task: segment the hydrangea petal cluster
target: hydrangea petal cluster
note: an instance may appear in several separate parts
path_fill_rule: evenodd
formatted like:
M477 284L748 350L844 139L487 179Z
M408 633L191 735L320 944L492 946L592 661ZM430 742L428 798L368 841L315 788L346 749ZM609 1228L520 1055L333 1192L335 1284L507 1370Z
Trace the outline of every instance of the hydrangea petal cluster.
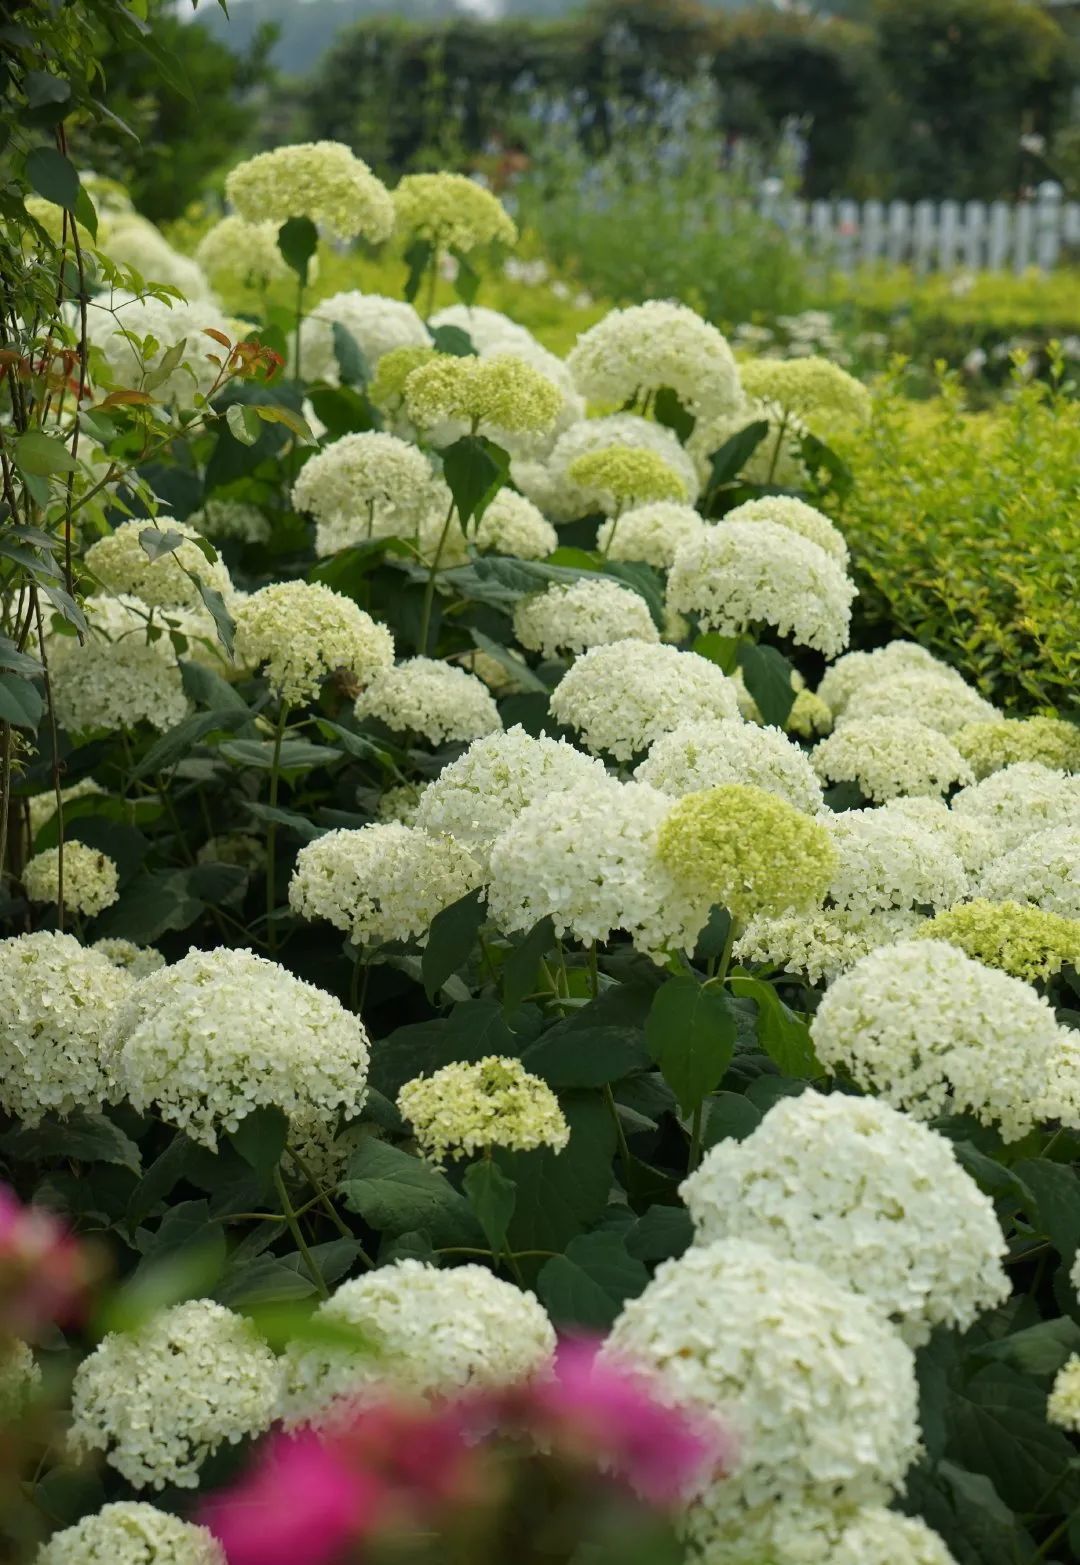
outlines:
M632 507L603 522L597 533L597 547L605 557L618 561L642 561L660 569L669 569L680 544L698 537L706 525L696 510L688 504L665 500L660 500Z
M832 521L818 509L793 496L772 495L741 503L726 514L725 522L769 522L785 527L814 543L833 559L846 572L849 562L849 551L843 535Z
M1056 1375L1047 1404L1047 1421L1072 1432L1080 1431L1080 1355L1073 1354Z
M492 921L504 932L528 931L542 918L551 916L557 936L568 934L583 944L606 941L615 930L627 933L637 949L656 959L670 949L692 949L708 915L710 903L695 887L687 892L657 855L658 833L670 807L670 799L645 785L598 778L578 785L573 793L549 794L528 806L500 836L491 850L488 901Z
M138 519L122 523L112 533L92 544L84 556L87 568L112 594L132 594L148 605L203 607L196 578L205 586L220 592L227 600L233 589L228 571L221 559L208 560L204 551L208 546L194 527L163 515L153 519ZM151 545L167 544L173 534L184 541L155 558L142 546L145 533Z
M195 259L214 287L225 289L248 288L264 291L273 283L286 279L290 273L278 246L278 225L272 220L248 221L236 215L229 215L222 218L209 229L196 247Z
M361 236L376 245L388 239L394 227L394 205L386 188L346 144L330 141L287 145L259 154L236 166L226 178L226 196L242 218L251 223L271 221L280 225L295 217L308 217L331 237L347 241Z
M853 695L864 687L908 673L933 671L946 676L959 677L916 642L895 640L871 652L858 651L846 653L828 668L816 692L822 698L837 718L844 712Z
M9 1431L24 1420L31 1405L39 1393L42 1385L42 1372L29 1345L21 1339L7 1337L0 1348L0 1430Z
M740 1239L692 1246L681 1258L663 1263L641 1296L625 1304L608 1340L608 1349L655 1372L673 1400L688 1407L705 1407L727 1425L736 1440L736 1467L708 1491L707 1502L717 1520L738 1518L746 1507L783 1503L874 1504L889 1499L918 1452L917 1393L912 1352L867 1300L847 1291L814 1266L778 1257L764 1247Z
M326 919L337 928L347 931L356 945L371 945L425 938L434 916L481 884L482 869L466 848L451 838L435 836L420 828L385 820L356 830L342 829L329 832L300 849L289 889L290 907L305 919Z
M501 431L512 434L542 433L551 428L562 409L563 397L558 387L525 360L506 351L490 357L439 355L418 366L408 375L403 388L405 411L416 426L426 430L447 421L473 431L482 430L497 437Z
M87 315L87 339L91 349L101 352L96 378L125 389L141 389L149 377L154 379L152 394L155 401L184 408L193 406L196 393L208 395L221 374L222 345L206 336L207 327L223 333L231 341L236 335L235 325L208 300L195 298L189 303L112 290L89 303ZM183 359L160 382L156 380L166 354L183 344ZM98 354L93 353L91 365L94 369Z
M316 551L321 557L368 539L391 536L412 537L435 499L436 480L422 451L389 433L370 431L342 436L307 461L292 489L292 500L297 509L311 514L317 526Z
M1010 764L958 793L951 805L956 814L983 822L994 830L1000 854L1005 854L1032 836L1059 826L1080 828L1080 778L1030 762Z
M987 966L996 968L1031 983L1054 976L1066 964L1080 970L1080 922L1034 906L1010 901L998 902L976 899L939 913L918 930L919 937L946 941Z
M105 955L113 966L126 972L133 978L140 978L158 970L165 965L165 957L153 947L140 947L128 940L120 938L103 938L94 942L90 949Z
M869 418L871 401L869 392L863 384L831 361L818 356L811 355L789 359L757 359L741 366L742 385L747 396L774 406L784 414L808 422L828 423L838 418L860 423Z
M666 602L678 612L697 615L702 628L732 636L742 634L751 625L764 624L831 657L842 651L848 642L854 586L834 559L817 545L775 522L722 522L679 547L669 576Z
M102 852L77 841L67 841L62 850L63 899L66 909L90 918L118 901L118 870L114 860ZM43 850L29 860L23 871L23 884L30 901L40 903L59 903L61 889L61 848Z
M209 298L210 291L207 276L201 262L177 251L154 224L131 209L99 222L98 247L115 265L136 270L143 279L153 284L162 284L176 289L191 303ZM93 247L94 239L86 233L79 240L87 248Z
M545 462L514 461L511 473L517 486L556 523L569 521L586 514L594 502L569 475L569 468L578 457L615 446L630 447L655 453L672 469L685 487L683 499L692 504L700 492L700 483L694 465L671 430L634 414L620 413L594 419L582 419L559 436ZM605 507L609 512L615 509L613 502Z
M30 838L34 840L45 825L54 819L56 812L56 791L51 787L48 792L37 794L25 801L28 809ZM61 806L67 819L67 809L69 805L87 796L104 794L105 790L91 777L85 777L60 791Z
M914 823L940 839L941 844L958 857L967 873L974 878L1000 853L1000 844L996 830L992 825L972 815L953 811L942 799L916 795L891 798L875 814L879 820L887 823L901 821Z
M939 795L974 781L972 771L947 736L913 718L892 715L859 719L845 717L841 726L816 746L811 757L814 769L824 781L856 783L865 799L881 802L900 795Z
M829 983L872 950L909 937L920 923L920 916L910 910L888 909L870 912L825 908L807 912L754 916L736 940L733 948L736 959L742 964L766 964L802 978L810 984Z
M880 909L943 908L960 900L966 895L970 880L959 857L944 842L942 836L915 819L887 812L887 807L879 810L849 811L832 817L827 824L836 852L836 867L827 892L834 906L863 913Z
M105 1505L101 1510L56 1533L39 1549L33 1565L226 1565L226 1557L218 1541L206 1527L187 1522L144 1502L119 1501Z
M1034 762L1055 770L1070 772L1080 771L1080 726L1060 719L1037 716L1025 719L1000 718L989 721L966 723L954 736L954 742L971 765L978 780L1004 767L1021 762Z
M361 687L394 662L394 643L390 632L351 601L322 584L296 580L275 583L254 593L237 608L235 642L238 659L251 667L265 665L265 675L285 703L298 704L315 698L325 677L343 668Z
M926 669L902 672L863 685L853 693L837 720L838 724L880 717L902 717L915 719L925 726L948 736L954 734L967 723L995 718L997 710L951 670Z
M499 1147L526 1152L547 1145L559 1153L568 1143L570 1131L555 1094L544 1080L526 1071L519 1059L488 1056L476 1062L451 1063L429 1076L418 1076L401 1087L396 1105L412 1126L415 1138L424 1155L437 1164Z
M483 682L464 670L433 658L417 657L378 672L354 703L357 719L376 718L394 732L420 735L434 746L449 741L466 742L489 734L502 726L496 704Z
M601 763L560 740L529 735L519 725L475 742L463 755L445 767L424 793L417 810L416 824L437 835L449 834L470 852L482 866L487 866L492 843L530 804L548 794L587 790L607 776Z
M744 1141L727 1140L712 1148L679 1189L695 1225L695 1241L705 1245L719 1239L753 1239L780 1257L816 1265L840 1285L864 1296L914 1348L926 1342L938 1324L965 1331L981 1312L1002 1303L1012 1290L1001 1262L1007 1248L992 1203L960 1165L950 1142L918 1121L874 1099L808 1092L778 1101Z
M537 341L527 328L504 313L484 306L455 303L438 311L430 317L430 328L436 330L445 326L453 327L466 333L477 352L483 354L495 351L510 351L528 348Z
M669 811L660 829L657 853L678 882L704 895L708 903L721 903L740 924L759 913L777 913L820 905L836 865L836 855L826 827L776 795L750 784L730 783L684 795Z
M389 1386L400 1392L425 1397L448 1397L470 1388L504 1388L548 1370L555 1356L555 1334L547 1315L533 1294L495 1277L488 1268L471 1264L444 1270L407 1258L343 1284L315 1312L314 1321L357 1330L358 1344L355 1353L346 1346L291 1344L285 1352L281 1413L287 1424L304 1423L342 1399L363 1401Z
M301 359L305 380L324 380L331 385L340 384L341 374L335 347L335 325L345 331L359 350L367 369L374 372L385 355L396 350L431 348L431 339L427 328L410 303L376 294L365 294L358 290L347 290L322 299L304 320L300 332Z
M810 1028L817 1055L829 1071L846 1070L859 1086L923 1120L966 1111L985 1124L997 1124L1005 1140L1018 1140L1039 1122L1060 1034L1050 1005L1022 981L973 960L957 948L940 941L915 939L871 952L826 990Z
M274 1105L291 1114L317 1110L329 1121L339 1113L356 1118L365 1100L370 1045L362 1022L331 995L299 979L278 964L247 951L222 947L206 952L193 949L179 961L137 981L112 1017L107 1041L118 1086L141 1112L154 1104L163 1119L212 1149L220 1131L233 1131L247 1115L259 1107Z
M980 878L978 888L980 895L992 901L1012 901L1031 904L1069 919L1080 919L1080 823L1055 827L1038 832L989 865Z
M635 640L622 640L589 650L577 658L550 697L550 714L559 722L579 732L584 746L594 754L607 753L621 762L643 753L661 736L696 718L737 719L739 715L735 686L715 664L697 654L666 645L653 646Z
M213 497L206 500L201 508L188 516L188 525L208 538L248 543L261 543L267 541L271 533L271 524L265 515L255 506L243 501Z
M941 1538L921 1520L876 1505L859 1507L795 1504L762 1507L733 1515L715 1515L707 1501L692 1507L681 1528L691 1547L690 1565L807 1565L958 1565Z
M577 457L567 466L567 477L580 491L590 508L610 512L657 501L685 502L688 498L686 486L681 476L656 452L627 445L612 445Z
M221 1305L204 1298L167 1308L130 1333L109 1333L76 1370L72 1392L71 1449L79 1455L99 1450L134 1488L196 1487L201 1463L222 1444L233 1443L269 1428L279 1384L277 1361L250 1322Z
M463 175L445 172L406 175L399 182L392 196L398 234L403 240L422 239L434 245L464 252L493 243L511 246L517 241L517 227L497 198L475 181Z
M571 583L553 582L542 592L521 597L515 604L513 618L514 635L521 646L551 659L562 653L581 653L587 649L629 639L658 645L661 637L644 598L631 588L605 576L585 575Z
M70 934L42 931L0 940L0 1104L5 1112L33 1127L47 1113L67 1114L76 1107L97 1107L108 1089L102 1043L112 1012L130 991L131 979L100 953L85 948Z
M147 625L152 610L135 599L90 598L84 604L89 633L82 643L76 636L54 635L47 640L51 683L58 721L68 732L79 733L99 729L131 728L144 721L162 732L176 725L188 714L189 705L171 638L163 634L149 640Z
M413 370L431 361L438 351L431 345L392 348L381 357L367 388L368 399L382 413L384 429L404 439L415 439L419 434L405 410L404 391L405 385Z
M796 691L795 699L789 711L785 726L787 731L809 741L827 734L834 724L831 711L815 692L805 689Z
M689 722L657 740L635 773L636 779L675 797L732 782L747 783L783 798L797 809L813 815L822 809L822 789L805 754L776 728L759 728L751 724L729 720Z
M619 405L666 388L674 392L693 416L714 416L737 411L743 400L737 364L726 340L716 328L685 305L651 299L641 305L613 310L579 337L567 360L579 391L590 401Z
M540 509L524 496L504 486L486 507L475 529L475 543L480 552L533 560L544 559L558 548L557 531L544 517Z

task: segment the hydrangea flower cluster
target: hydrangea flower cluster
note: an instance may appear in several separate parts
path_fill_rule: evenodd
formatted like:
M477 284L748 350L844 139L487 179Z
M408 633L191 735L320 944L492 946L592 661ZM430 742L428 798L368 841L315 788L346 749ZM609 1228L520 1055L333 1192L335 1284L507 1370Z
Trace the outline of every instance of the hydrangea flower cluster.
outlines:
M958 857L967 873L974 878L1000 853L1000 839L994 826L976 816L955 811L941 799L923 795L898 797L888 800L877 813L883 822L890 823L901 821L915 824L939 839L941 844Z
M475 544L481 552L532 560L542 560L558 548L557 531L530 500L510 488L503 487L486 507L475 529Z
M467 1265L445 1270L406 1258L341 1285L315 1313L315 1322L357 1330L357 1348L296 1342L286 1349L280 1411L287 1424L301 1424L329 1413L335 1404L377 1395L386 1386L421 1397L450 1396L469 1387L503 1388L549 1369L555 1352L555 1334L548 1317L534 1295L496 1277L485 1266Z
M934 671L947 678L951 672L956 680L960 678L917 643L897 640L871 652L856 651L848 653L829 666L816 691L837 718L842 715L852 697L863 687L892 679L906 673Z
M395 351L432 348L430 334L413 306L403 301L376 294L365 294L357 290L347 290L322 299L303 321L300 333L301 361L305 378L321 380L333 385L340 384L341 374L335 347L335 325L345 331L358 349L367 368L374 373L384 356Z
M9 1430L24 1420L42 1385L42 1372L29 1345L22 1339L7 1337L0 1347L0 1428Z
M1037 832L988 866L979 880L978 887L980 895L992 901L1014 901L1033 905L1068 919L1080 919L1080 824L1060 826Z
M72 734L131 725L144 721L162 732L174 726L188 714L189 705L171 638L163 634L151 640L148 633L150 610L135 599L90 598L84 605L89 633L84 642L74 636L54 635L48 639L48 653L56 714L60 725Z
M769 522L788 529L815 544L833 559L845 573L849 563L849 551L843 535L832 521L821 511L794 496L772 495L741 503L726 514L725 522Z
M272 219L249 222L237 215L227 215L216 222L201 239L195 251L195 259L214 288L241 287L264 291L272 284L288 277L289 271L278 245L278 226Z
M682 1528L691 1548L690 1561L702 1565L776 1565L958 1565L940 1537L921 1520L877 1505L854 1507L796 1503L742 1511L735 1516L715 1514L707 1501L693 1507Z
M870 394L863 384L831 361L821 357L811 355L788 359L757 359L742 366L741 373L744 391L749 397L773 405L783 414L807 422L826 422L840 418L863 423L870 415Z
M952 735L966 724L996 718L996 710L952 671L931 669L900 672L863 685L852 693L838 722L860 721L878 717L910 717L944 735Z
M463 742L484 736L503 726L494 700L482 681L464 670L432 658L416 657L378 672L356 700L355 713L358 719L376 718L396 733L418 734L434 746L449 741Z
M567 477L579 490L589 508L619 513L627 506L635 506L658 501L686 501L687 491L683 479L658 453L628 445L615 444L577 456L567 467Z
M140 947L128 940L120 938L103 938L94 942L90 949L105 955L113 966L126 972L133 978L141 978L165 966L165 958L154 947Z
M130 594L149 605L203 607L198 582L221 593L227 599L232 594L232 583L224 563L219 558L208 559L204 550L209 547L195 528L165 515L152 519L140 519L122 523L112 533L92 544L84 556L87 568L112 594ZM154 557L144 548L142 539L148 533L151 545L167 544L174 533L180 541L175 548Z
M614 447L629 447L654 453L676 474L684 487L682 499L691 504L697 499L700 483L695 467L675 435L665 427L633 414L620 413L594 419L582 419L560 434L544 462L515 460L511 469L515 484L557 524L585 515L598 502L568 475L570 467L580 456ZM609 513L615 510L614 498L608 494L600 507Z
M776 728L759 728L751 724L728 720L688 722L657 740L635 772L636 779L675 797L732 782L746 783L774 794L811 816L823 809L822 789L805 754Z
M83 947L71 934L40 931L0 941L0 1104L5 1112L33 1127L47 1113L69 1114L76 1107L97 1107L108 1089L108 1078L102 1044L112 1013L131 989L131 979L100 953Z
M977 899L939 913L918 930L919 937L947 941L986 966L998 968L1030 983L1056 975L1065 964L1080 969L1080 920L1067 918L1034 906L1009 901L997 902Z
M1080 1355L1073 1354L1057 1373L1048 1399L1046 1415L1048 1422L1072 1432L1080 1431Z
M257 507L242 501L214 497L206 500L201 508L188 516L188 525L208 538L254 544L266 542L271 532L270 522Z
M612 311L580 336L567 361L579 391L589 400L618 406L664 389L672 390L692 415L710 417L737 411L743 399L736 362L725 337L712 325L685 305L652 299L638 306Z
M663 570L669 569L680 544L697 539L706 525L697 511L690 505L668 500L658 500L623 510L618 517L610 517L602 523L597 533L597 547L605 557L618 561L642 561Z
M271 1104L291 1114L317 1110L328 1122L340 1113L356 1118L365 1100L370 1045L363 1024L331 995L298 978L274 962L247 951L221 947L208 952L192 950L179 961L137 981L111 1017L106 1043L118 1089L142 1112L155 1105L162 1118L208 1148L215 1149L219 1132L232 1131L254 1109Z
M708 903L721 903L740 924L760 913L777 913L808 908L821 903L836 866L836 855L826 827L779 797L751 784L729 783L685 795L669 811L659 832L658 855L678 882L702 894Z
M544 375L520 357L504 352L489 357L437 355L412 370L403 385L404 406L409 418L418 428L429 429L446 421L472 431L481 430L497 438L500 433L542 433L552 427L562 408L562 392ZM438 444L449 444L459 430L447 440L441 438Z
M1022 844L1025 839L1056 827L1080 827L1080 779L1035 763L1013 763L959 792L951 804L956 813L990 826L995 831L1000 855Z
M745 1141L726 1140L714 1147L679 1189L695 1225L695 1241L704 1244L723 1239L752 1239L780 1257L815 1265L841 1285L865 1296L882 1316L894 1322L909 1345L922 1345L938 1324L965 1331L980 1313L1005 1301L1011 1289L1001 1261L1007 1250L992 1204L960 1165L948 1139L876 1099L808 1092L776 1103Z
M1073 723L1043 716L1037 716L1025 719L999 718L995 720L967 723L954 736L954 741L979 780L1004 767L1021 762L1038 763L1050 769L1071 772L1080 771L1080 727Z
M226 196L243 220L252 223L271 221L280 225L294 217L309 217L332 238L347 240L362 237L375 244L385 241L394 228L394 205L384 186L346 144L331 141L287 145L257 155L234 168L226 178Z
M642 595L610 578L591 574L570 583L552 582L543 592L522 597L515 605L513 619L515 638L521 646L551 659L561 652L575 653L626 639L656 644L661 638Z
M314 699L325 677L343 668L361 687L394 662L394 643L390 632L351 601L322 584L296 580L275 583L254 593L237 608L235 642L238 659L253 667L265 665L266 677L284 702L293 705Z
M118 872L116 864L109 856L78 841L67 841L62 851L63 897L65 908L91 918L118 900ZM53 848L42 851L29 860L23 871L23 883L27 896L32 902L58 904L61 892L61 849Z
M115 289L88 304L87 339L92 349L100 350L104 374L99 370L97 378L115 383L118 387L140 389L146 380L164 370L164 379L153 385L154 400L182 408L193 407L196 393L208 395L220 375L220 346L204 334L209 327L231 339L236 335L234 325L207 301L194 296L189 304L177 299L161 300L151 295L137 295ZM166 354L182 345L183 356L172 370L163 364Z
M968 892L969 878L958 855L943 841L943 836L916 819L887 812L888 806L878 810L850 811L829 818L828 828L836 853L835 869L827 892L834 906L868 914L880 909L945 908L962 899Z
M48 791L32 796L26 801L28 810L30 836L33 841L45 825L55 818L56 810L56 792L51 787ZM105 790L91 777L84 777L67 787L60 790L60 799L66 821L68 817L68 807L75 802L90 795L101 795Z
M871 952L827 990L810 1025L814 1046L823 1064L831 1071L846 1070L858 1085L922 1120L967 1111L984 1124L997 1124L1005 1140L1017 1141L1045 1116L1047 1081L1053 1081L1060 1034L1052 1009L1026 983L971 959L958 948L936 940L913 939Z
M387 820L358 829L330 830L300 850L289 888L290 907L305 919L326 919L337 928L347 931L355 945L371 945L425 938L434 916L481 884L482 870L467 849L451 837L433 835L422 829Z
M841 652L848 642L854 586L834 559L816 544L773 521L723 522L679 546L669 577L667 601L678 612L697 615L702 628L730 636L742 635L751 625L764 623L831 658Z
M39 1549L33 1565L226 1565L226 1557L219 1543L206 1527L186 1522L145 1502L117 1501L57 1532Z
M434 835L448 834L465 847L481 865L486 866L494 840L532 803L550 794L588 790L606 777L602 764L561 740L528 735L519 725L475 742L463 755L446 766L425 791L417 807L416 824Z
M76 1370L72 1392L71 1450L80 1456L98 1449L134 1488L197 1487L200 1465L220 1446L266 1430L271 1422L279 1384L278 1363L251 1323L218 1303L203 1298L167 1308L128 1334L109 1333Z
M488 1056L478 1061L453 1063L427 1076L420 1075L402 1086L396 1102L401 1113L412 1126L417 1143L426 1157L438 1164L498 1147L525 1151L547 1146L559 1152L568 1144L570 1131L556 1097L545 1081L527 1071L518 1059Z
M716 665L701 656L665 645L653 646L634 640L621 640L588 650L577 659L552 693L549 705L553 718L578 732L585 747L594 754L608 753L617 761L627 761L647 750L661 736L696 718L739 719L735 687Z
M811 759L820 778L833 782L855 782L866 799L881 802L900 795L940 795L974 781L973 773L955 746L943 734L913 718L898 715L858 719L845 716L840 727L816 746Z
M517 227L497 198L476 182L463 175L439 172L408 175L402 178L393 192L393 204L398 234L402 240L421 239L434 245L468 253L476 248L493 243L511 246L517 241Z
M308 513L316 520L316 551L321 557L368 539L391 536L412 537L436 503L439 489L428 461L417 448L389 433L373 431L345 435L322 449L306 463L292 489L292 500L297 509Z
M921 922L920 916L911 910L887 909L868 912L837 908L824 908L807 912L755 916L736 939L732 951L741 964L764 964L804 978L809 984L829 983L872 950L909 937Z
M614 931L626 931L636 948L657 960L668 949L692 949L709 912L710 900L695 887L685 890L657 854L660 828L670 808L670 799L645 785L600 777L579 783L573 793L549 793L524 809L499 837L491 850L488 901L492 921L506 933L529 931L542 917L551 916L557 936L568 934L585 945L607 940Z

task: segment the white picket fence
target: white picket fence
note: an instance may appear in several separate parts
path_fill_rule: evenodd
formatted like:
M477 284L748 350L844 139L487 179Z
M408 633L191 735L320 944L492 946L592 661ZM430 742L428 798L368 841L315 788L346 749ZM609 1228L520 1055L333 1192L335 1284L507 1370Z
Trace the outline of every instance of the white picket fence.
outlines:
M1033 266L1045 272L1080 256L1080 202L1064 200L1060 186L1049 182L1039 187L1033 200L1013 203L1002 201L856 201L847 199L804 201L766 190L761 197L762 212L783 227L801 251L847 271L876 262L911 265L918 273L964 269L1022 272Z

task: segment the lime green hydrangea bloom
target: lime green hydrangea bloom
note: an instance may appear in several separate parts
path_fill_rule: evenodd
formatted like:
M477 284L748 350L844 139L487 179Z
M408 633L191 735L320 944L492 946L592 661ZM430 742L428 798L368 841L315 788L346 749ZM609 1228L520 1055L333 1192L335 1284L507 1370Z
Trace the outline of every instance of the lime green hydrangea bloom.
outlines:
M830 361L817 355L786 360L758 359L741 366L742 385L748 396L779 408L786 415L811 421L815 416L840 417L863 423L869 418L871 403L869 391L862 383Z
M833 726L833 715L826 703L814 692L802 688L796 695L785 724L786 730L804 739L809 740L828 734Z
M406 345L389 351L380 357L374 374L368 388L368 395L371 402L381 410L393 413L400 411L403 405L405 384L412 371L439 356L433 347L422 345Z
M622 445L614 445L586 453L571 461L566 476L581 487L590 503L601 509L618 513L627 507L665 500L685 502L688 494L683 479L654 451Z
M559 1153L568 1143L570 1130L555 1095L546 1082L528 1072L517 1058L489 1056L479 1061L453 1063L426 1077L421 1075L402 1086L397 1101L401 1114L411 1122L418 1143L427 1158L438 1164L498 1147L525 1151L548 1145Z
M419 427L429 427L444 421L460 421L473 428L485 428L512 433L543 433L552 427L562 409L563 395L550 380L522 359L508 353L484 358L437 355L408 374L404 382L404 401L408 415Z
M756 915L811 908L821 904L837 866L837 854L826 827L776 795L748 784L728 784L686 795L673 807L660 828L657 855L677 880L707 892L714 901L723 904L740 926Z
M464 252L495 242L513 246L517 239L517 226L494 195L465 175L440 172L408 175L402 178L393 193L397 233L406 240L417 239Z
M915 931L918 937L947 941L978 961L1030 982L1051 977L1066 964L1080 967L1080 922L1033 905L977 899L942 911Z
M1061 719L1037 716L1026 719L1003 719L966 723L953 738L953 742L970 765L979 780L1011 764L1031 761L1061 771L1080 771L1080 726Z
M273 222L280 225L292 217L306 217L323 227L330 235L345 240L361 236L376 244L388 239L394 225L394 206L387 191L368 166L343 143L323 141L282 146L256 155L235 167L226 178L226 195L241 218L250 223Z

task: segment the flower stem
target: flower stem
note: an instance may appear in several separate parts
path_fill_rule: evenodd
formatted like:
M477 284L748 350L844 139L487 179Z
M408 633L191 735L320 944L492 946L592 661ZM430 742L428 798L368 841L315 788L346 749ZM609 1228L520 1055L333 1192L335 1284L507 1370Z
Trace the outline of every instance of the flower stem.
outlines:
M443 551L454 515L456 505L451 501L438 543L429 571L425 589L420 630L417 643L418 656L426 656L432 608L433 604L436 578Z
M318 1265L314 1259L304 1237L290 1199L281 1173L280 1164L274 1168L274 1184L281 1202L285 1219L316 1290L323 1300L329 1298L329 1291Z
M268 823L267 837L266 893L267 943L271 954L276 950L276 935L273 922L276 891L276 821L271 818ZM269 806L272 811L277 808L281 748L289 711L289 704L282 700L275 735L269 785Z
M603 1090L606 1103L615 1127L623 1173L624 1185L628 1198L631 1196L633 1183L631 1155L625 1133L618 1111L610 1084L605 1084Z

